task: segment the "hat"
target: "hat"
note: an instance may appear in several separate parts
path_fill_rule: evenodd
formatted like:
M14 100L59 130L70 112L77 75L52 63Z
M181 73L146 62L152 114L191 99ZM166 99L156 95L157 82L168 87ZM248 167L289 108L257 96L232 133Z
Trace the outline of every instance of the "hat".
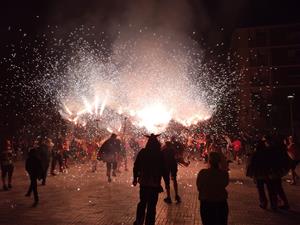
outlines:
M152 133L151 133L150 137L149 135L143 135L148 138L150 139L155 138L156 138L162 134L158 134L156 135Z
M116 138L118 136L114 133L112 133L111 136L111 138Z

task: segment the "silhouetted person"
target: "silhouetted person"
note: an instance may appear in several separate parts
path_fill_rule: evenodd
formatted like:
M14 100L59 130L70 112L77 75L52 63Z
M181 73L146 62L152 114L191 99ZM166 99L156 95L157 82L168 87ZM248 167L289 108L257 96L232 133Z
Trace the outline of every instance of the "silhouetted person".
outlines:
M267 209L268 201L266 196L264 187L266 186L268 191L269 198L272 210L277 210L278 204L278 196L283 200L284 204L283 206L279 206L284 209L288 209L289 205L281 184L281 177L287 174L289 167L289 161L288 156L284 147L283 141L273 140L268 136L264 136L259 142L257 146L256 150L250 160L247 171L247 176L254 178L257 188L260 202L259 206L264 209Z
M43 170L42 185L44 185L46 184L46 180L48 172L48 169L50 164L50 160L51 150L54 144L52 143L51 139L45 137L43 138L42 138L40 143L39 146L41 159Z
M180 164L188 167L189 163L185 162L183 157L184 145L179 142L174 139L176 138L172 138L171 142L166 141L164 149L163 147L163 152L166 165L167 172L169 177L168 176L168 181L170 177L173 182L173 184L175 195L175 199L177 203L181 203L181 199L178 193L178 185L177 180L178 164ZM172 203L170 192L170 185L166 184L166 188L167 196L164 200L168 204Z
M12 177L14 169L13 158L13 153L12 144L11 140L5 138L1 140L0 158L1 170L2 182L3 186L3 190L6 191L12 188ZM8 179L7 178L8 181L6 186L6 176Z
M121 143L119 139L117 139L117 135L113 133L110 138L105 141L102 145L100 149L101 154L101 158L105 163L106 161L108 182L111 182L111 173L112 175L112 176L116 176L117 162L117 155L121 150Z
M55 173L55 169L58 162L59 166L59 172L63 173L63 138L61 137L59 137L56 141L53 147L52 152L51 172L52 175L56 175Z
M29 197L31 194L32 191L34 195L34 202L33 207L37 206L37 205L39 201L37 186L37 180L39 180L43 178L43 169L41 157L41 151L39 147L36 142L36 145L29 151L27 160L26 161L26 171L28 172L30 179L30 183L29 188L25 196Z
M288 210L290 207L286 195L282 186L282 177L288 174L288 172L290 169L290 161L285 144L284 143L284 139L281 135L277 135L273 137L272 144L272 153L270 161L272 162L272 166L271 170L273 171L271 178L274 189L275 192L277 197L276 199L275 208L277 207L281 209ZM284 205L278 205L278 197L282 200L283 204Z
M146 225L155 225L156 207L158 199L158 194L163 191L161 184L161 179L163 176L166 181L168 186L168 176L165 165L164 157L162 152L160 143L158 140L156 135L151 134L145 148L141 150L138 154L136 159L134 163L133 174L133 185L136 186L138 182L140 185L140 201L137 206L136 219L133 225L140 225L144 224L144 219ZM145 212L147 208L146 219L145 216Z
M221 160L220 153L216 152L210 152L208 160L209 164L209 169L203 169L198 173L197 180L196 184L199 192L200 208L200 214L202 221L202 225L227 225L228 215L228 208L227 199L228 195L226 189L229 182L229 177L228 172L221 169L219 167Z

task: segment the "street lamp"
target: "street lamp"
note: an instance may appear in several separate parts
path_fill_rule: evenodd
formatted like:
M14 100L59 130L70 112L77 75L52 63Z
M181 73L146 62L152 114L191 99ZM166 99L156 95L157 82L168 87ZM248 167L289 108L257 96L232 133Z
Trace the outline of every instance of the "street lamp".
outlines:
M294 98L296 98L292 95L288 95L287 98L289 102L290 108L290 123L291 135L294 136L294 131L293 116L293 106Z
M267 105L267 116L269 120L269 125L271 130L273 128L272 113L272 105L273 104L269 103Z

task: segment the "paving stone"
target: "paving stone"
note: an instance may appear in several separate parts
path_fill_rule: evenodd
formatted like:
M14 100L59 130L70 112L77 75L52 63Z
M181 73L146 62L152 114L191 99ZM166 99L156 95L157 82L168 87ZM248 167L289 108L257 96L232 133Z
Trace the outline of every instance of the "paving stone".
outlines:
M13 182L13 190L6 192L0 191L0 225L105 225L128 225L133 224L138 200L139 188L131 186L132 175L131 170L128 172L123 172L114 179L112 183L107 183L105 175L105 165L100 162L97 173L91 173L89 164L72 165L67 173L56 176L49 176L46 186L38 186L40 197L40 204L35 208L31 207L33 200L24 196L28 187L29 182L24 169L24 163L17 162ZM230 174L231 181L228 187L229 197L229 224L236 225L300 225L300 200L299 185L292 186L285 182L284 185L291 207L290 211L280 211L275 213L270 210L263 210L258 207L258 198L255 186L252 181L244 176L244 171L243 166L232 164ZM180 167L178 176L179 184L179 190L183 201L180 205L174 203L170 205L165 204L163 200L165 193L160 194L157 210L156 225L201 225L199 210L198 194L196 188L195 182L198 171L206 165L200 162L193 162L188 169Z

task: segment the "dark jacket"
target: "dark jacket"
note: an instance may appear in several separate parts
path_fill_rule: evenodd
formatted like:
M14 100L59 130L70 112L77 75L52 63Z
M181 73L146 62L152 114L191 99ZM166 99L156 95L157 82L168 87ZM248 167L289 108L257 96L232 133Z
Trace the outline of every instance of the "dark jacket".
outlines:
M198 174L196 184L197 184L197 188L199 192L199 200L203 201L214 202L221 202L226 200L228 196L226 189L226 187L229 183L229 177L228 172L220 169L214 168L211 168L207 169L202 169Z
M176 157L176 150L172 144L170 143L171 144L166 144L166 145L163 149L163 153L166 166L166 169L169 171L175 172L176 173L178 169Z
M29 151L25 166L26 170L31 177L35 177L39 179L41 179L43 175L43 168L41 159L40 150L39 148L33 148Z
M49 150L48 146L46 144L42 144L39 148L40 151L40 155L43 168L46 169L48 168L50 162L50 158L51 152Z
M106 162L112 162L116 160L115 155L116 157L116 154L121 152L121 144L120 140L119 140L115 138L110 138L104 142L101 147L100 150L102 160Z
M290 167L289 162L288 156L285 149L284 145L278 142L273 142L267 147L263 142L259 142L257 146L256 150L249 161L247 168L247 176L257 179L274 179L283 177L287 174Z
M135 179L137 179L141 187L149 187L156 188L159 190L157 191L162 191L161 183L161 179L163 176L165 180L168 181L168 175L164 158L162 151L158 150L154 150L145 148L139 152L135 161L133 170L134 178Z
M2 150L0 153L0 162L1 166L6 166L13 165L13 154L12 150Z

